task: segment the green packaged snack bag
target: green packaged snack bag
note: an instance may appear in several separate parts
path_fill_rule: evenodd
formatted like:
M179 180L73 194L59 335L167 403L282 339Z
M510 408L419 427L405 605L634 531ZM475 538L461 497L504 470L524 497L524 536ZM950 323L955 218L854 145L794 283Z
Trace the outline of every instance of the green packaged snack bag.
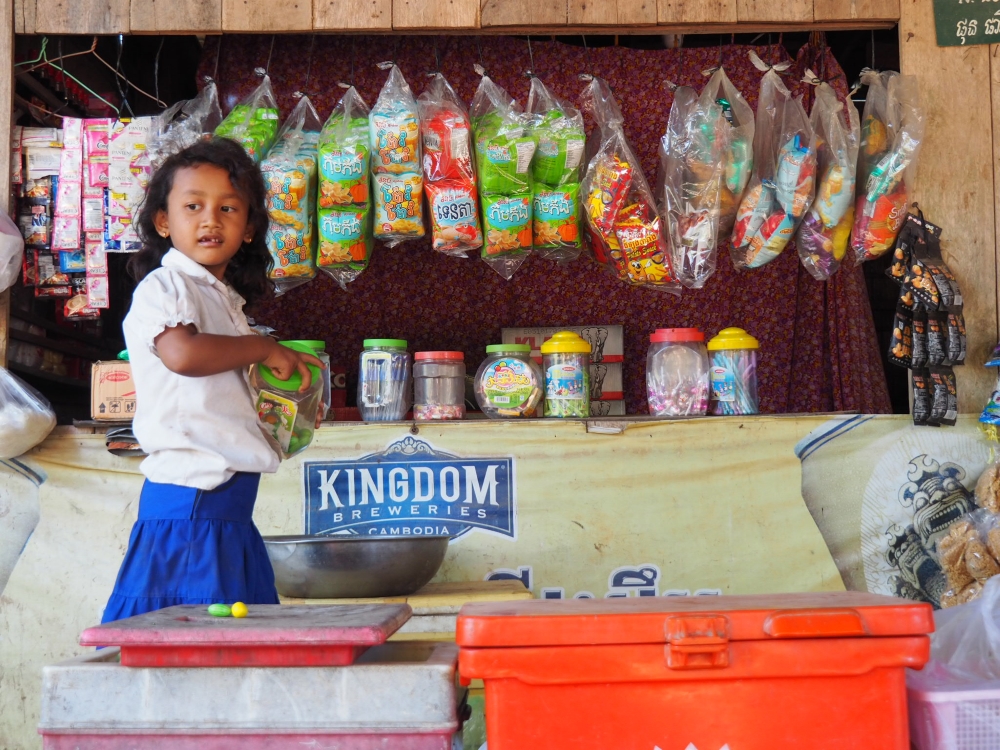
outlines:
M482 254L485 259L512 253L522 255L531 250L532 242L532 193L523 193L518 195L510 196L482 195L483 224L485 233L485 241Z
M248 97L238 104L233 109L215 130L215 135L231 139L240 143L257 164L261 162L274 142L278 133L280 114L272 89L269 76L265 75L261 83Z
M320 269L326 271L339 282L345 284L357 277L367 266L371 256L373 245L370 206L346 206L329 209L320 209L318 216L319 244L317 262Z
M574 183L552 188L539 184L535 185L533 204L533 246L537 249L582 249L579 227L580 216L579 185Z
M471 119L473 127L481 194L512 195L531 189L531 164L535 151L535 141L528 131L526 119L519 106L505 91L494 84L487 76L483 76L472 103Z
M352 86L346 92L324 125L320 135L319 152L319 189L318 204L320 208L331 208L348 205L363 206L369 203L369 166L370 165L368 107Z

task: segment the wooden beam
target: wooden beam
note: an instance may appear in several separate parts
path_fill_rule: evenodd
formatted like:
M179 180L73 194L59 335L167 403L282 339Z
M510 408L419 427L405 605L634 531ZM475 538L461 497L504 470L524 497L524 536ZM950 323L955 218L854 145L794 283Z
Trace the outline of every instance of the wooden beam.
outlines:
M819 21L846 20L898 20L900 16L900 0L814 0L814 20Z
M393 19L393 0L313 0L313 28L318 31L322 30L356 32L361 31L391 31Z
M962 285L969 352L964 366L955 368L959 392L959 410L963 413L979 413L991 394L996 373L983 365L998 340L998 321L995 189L994 139L1000 136L993 127L1000 105L1000 89L990 80L1000 80L988 46L937 47L932 2L902 2L899 28L901 73L916 75L926 126L917 172L915 192L910 199L917 201L928 219L942 226L944 258Z
M162 33L209 34L222 32L222 0L131 0L130 25L132 32Z
M35 34L80 34L91 35L130 33L130 0L35 0Z
M13 110L14 62L14 0L0 0L0 147L0 194L1 208L9 214L12 208L11 193L11 152L10 148ZM9 335L10 290L0 293L0 366L6 366Z
M737 23L737 0L658 0L658 8L657 19L659 24L715 23Z
M657 0L568 0L568 23L572 25L655 25L657 18Z
M813 0L737 0L737 18L740 23L776 22L809 23L813 22Z
M568 21L568 0L482 0L481 9L481 26L485 28L495 26L515 26L528 27L543 26L564 27ZM597 3L606 2L609 0L592 0ZM539 29L530 33L546 33Z
M392 27L399 30L450 28L479 29L480 0L392 0Z
M313 25L313 10L311 0L287 0L287 2L275 2L275 0L222 0L222 29L226 32L246 32L269 33L310 31Z

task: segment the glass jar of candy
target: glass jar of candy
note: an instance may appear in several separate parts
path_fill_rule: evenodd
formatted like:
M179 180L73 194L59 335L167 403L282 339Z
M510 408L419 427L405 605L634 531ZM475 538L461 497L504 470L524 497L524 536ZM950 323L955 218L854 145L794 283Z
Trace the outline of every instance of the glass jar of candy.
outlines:
M250 368L250 384L254 394L258 420L263 427L268 440L284 459L303 451L312 441L323 392L323 381L320 368L312 365L308 366L311 377L310 386L304 391L300 391L303 376L296 370L287 380L280 380L269 367L259 363ZM300 342L287 341L280 344L293 350L315 356L316 352Z
M465 415L465 379L466 369L464 361L464 353L453 351L425 351L415 353L413 368L414 391L413 410L414 419L424 421L462 419Z
M588 418L590 414L590 382L589 363L592 344L571 331L560 331L542 345L543 368L545 379L545 400L544 411L546 417L573 418Z
M696 328L676 328L672 329L659 329L650 336L650 345L647 355L646 377L648 402L650 414L657 416L682 416L703 415L707 414L709 399L709 363L704 334Z
M724 329L707 343L710 360L711 410L712 415L752 415L758 413L757 360L758 341L743 329L733 327Z
M325 341L317 340L301 340L296 342L305 345L314 351L316 355L323 363L326 368L322 370L323 384L322 407L323 409L322 418L326 418L331 405L332 383L330 365L331 361L326 349Z
M541 368L530 358L531 346L524 344L501 344L486 346L487 357L479 367L475 377L474 388L477 402L484 415L493 419L532 417L537 415L544 388L544 383Z
M411 360L406 340L390 339L368 339L363 342L363 349L360 358L357 405L362 419L367 422L399 421L405 418L410 406L411 380Z

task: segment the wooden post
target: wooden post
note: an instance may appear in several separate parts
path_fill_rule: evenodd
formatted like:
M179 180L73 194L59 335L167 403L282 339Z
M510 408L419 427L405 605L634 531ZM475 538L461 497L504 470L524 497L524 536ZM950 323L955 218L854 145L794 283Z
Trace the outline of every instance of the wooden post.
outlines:
M997 60L992 63L989 46L937 47L932 3L925 0L902 0L899 28L901 73L916 75L927 128L921 150L914 196L928 219L942 226L944 258L962 286L969 352L964 366L956 367L960 413L979 413L989 398L996 373L982 366L998 340L998 320L995 185L994 175L1000 167L994 152L994 140L1000 136L992 124L1000 121L1000 90L991 90L991 80L1000 81Z
M11 206L10 196L11 188L11 151L10 147L13 109L14 63L14 0L0 0L0 196L3 203L2 208L9 213ZM0 366L6 366L9 332L10 290L0 293Z

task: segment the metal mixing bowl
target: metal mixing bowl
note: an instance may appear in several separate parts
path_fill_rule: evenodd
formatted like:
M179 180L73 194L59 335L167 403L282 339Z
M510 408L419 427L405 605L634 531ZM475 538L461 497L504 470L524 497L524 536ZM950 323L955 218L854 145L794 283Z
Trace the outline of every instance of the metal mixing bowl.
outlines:
M443 562L449 542L449 536L371 537L365 536L298 536L265 536L264 541L274 570L276 587L280 595L293 598L370 598L407 595L415 592L431 580Z

